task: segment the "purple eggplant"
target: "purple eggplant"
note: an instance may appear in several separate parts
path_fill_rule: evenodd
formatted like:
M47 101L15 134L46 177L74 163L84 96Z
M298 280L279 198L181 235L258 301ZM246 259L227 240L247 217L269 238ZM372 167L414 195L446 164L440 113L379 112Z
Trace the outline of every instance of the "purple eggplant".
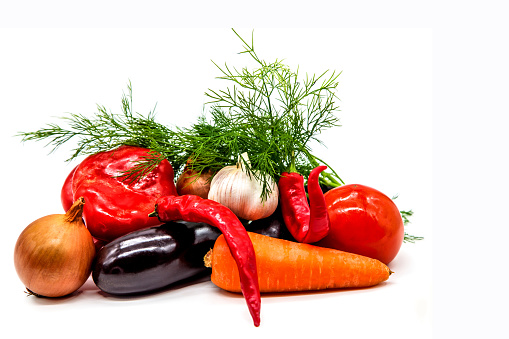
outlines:
M133 232L118 238L103 246L99 251L96 257L92 277L98 288L107 293L115 295L126 295L148 293L163 289L173 285L204 277L211 274L210 268L204 266L203 258L221 233L216 227L203 223L194 223L178 221Z

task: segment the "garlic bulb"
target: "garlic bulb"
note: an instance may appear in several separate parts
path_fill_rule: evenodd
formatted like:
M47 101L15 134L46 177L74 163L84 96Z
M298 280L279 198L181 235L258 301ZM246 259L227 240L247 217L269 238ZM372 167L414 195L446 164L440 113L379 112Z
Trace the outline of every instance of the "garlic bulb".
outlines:
M226 166L216 173L211 182L208 198L222 204L230 209L238 217L247 220L256 220L268 217L273 214L278 204L278 189L277 185L273 180L269 179L271 192L267 199L262 200L261 196L262 190L262 184L253 177L250 177L244 169L240 158L236 166ZM249 160L246 152L241 155L249 165Z

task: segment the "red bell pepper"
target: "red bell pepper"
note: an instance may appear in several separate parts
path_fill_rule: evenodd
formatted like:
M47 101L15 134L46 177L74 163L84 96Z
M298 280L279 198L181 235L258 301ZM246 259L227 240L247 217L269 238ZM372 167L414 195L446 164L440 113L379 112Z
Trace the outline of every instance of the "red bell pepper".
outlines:
M319 184L318 178L321 172L327 168L326 166L318 166L309 173L308 184L309 206L306 195L303 176L295 172L284 172L281 176L278 185L279 185L280 203L284 221L288 229L297 242L308 243L313 243L322 239L328 234L330 222L324 196Z
M161 196L176 195L173 168L167 160L163 160L156 168L137 181L131 181L122 176L127 171L135 166L137 161L141 161L149 155L149 149L131 146L122 146L111 151L98 153L85 158L74 171L71 187L74 201L77 197L84 197L86 202L83 213L83 217L86 225L93 237L107 242L133 231L144 228L163 224L156 219L147 216L153 209L155 201ZM62 201L63 205L68 199L68 194L62 193ZM66 183L62 189L66 190Z
M207 199L203 199L195 195L185 195L181 196L169 196L158 199L154 211L149 216L157 216L159 220L166 222L176 220L182 220L192 222L203 222L214 226L220 229L224 236L239 270L241 288L246 301L255 326L260 326L260 314L261 298L259 289L258 278L254 248L246 230L235 214L228 208L215 201Z
M72 171L68 174L61 190L61 201L64 211L68 211L71 206L73 205L74 201L74 199L72 191L72 180L75 172L78 166L75 166Z

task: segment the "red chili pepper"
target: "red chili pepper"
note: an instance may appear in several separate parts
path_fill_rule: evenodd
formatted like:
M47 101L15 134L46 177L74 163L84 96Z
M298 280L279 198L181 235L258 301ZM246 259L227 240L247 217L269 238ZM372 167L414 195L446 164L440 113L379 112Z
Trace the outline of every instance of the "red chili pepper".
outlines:
M324 196L319 184L318 178L320 173L328 167L325 166L319 166L311 171L308 180L308 184L309 206L304 187L304 181L303 176L295 172L285 172L280 176L279 184L280 202L284 221L288 229L294 238L299 242L308 243L312 243L320 240L328 234L329 228L329 218Z
M192 222L203 222L218 227L224 235L233 257L238 265L242 292L246 301L255 326L260 326L260 312L261 300L258 282L258 276L256 268L256 259L253 246L247 232L242 224L231 210L217 202L207 199L203 199L198 196L192 195L185 195L181 196L168 196L158 199L156 204L155 211L149 215L158 217L160 221L165 222L176 220L182 220Z
M173 169L168 161L164 160L153 170L137 181L130 181L120 176L128 170L134 167L137 161L141 161L148 156L150 151L144 148L129 146L123 146L107 152L101 152L90 156L83 160L75 170L72 179L72 188L73 198L83 196L86 202L84 207L83 216L87 227L94 238L109 241L135 230L162 224L157 219L148 217L153 208L155 202L160 196L176 195L176 189L173 181L174 177ZM65 183L63 189L67 189Z

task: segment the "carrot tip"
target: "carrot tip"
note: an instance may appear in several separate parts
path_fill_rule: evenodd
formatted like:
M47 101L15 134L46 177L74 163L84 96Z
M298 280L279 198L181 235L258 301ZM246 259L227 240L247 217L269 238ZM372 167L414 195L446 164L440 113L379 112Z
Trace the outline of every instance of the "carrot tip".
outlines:
M212 267L212 249L210 249L203 258L205 267L210 268Z

